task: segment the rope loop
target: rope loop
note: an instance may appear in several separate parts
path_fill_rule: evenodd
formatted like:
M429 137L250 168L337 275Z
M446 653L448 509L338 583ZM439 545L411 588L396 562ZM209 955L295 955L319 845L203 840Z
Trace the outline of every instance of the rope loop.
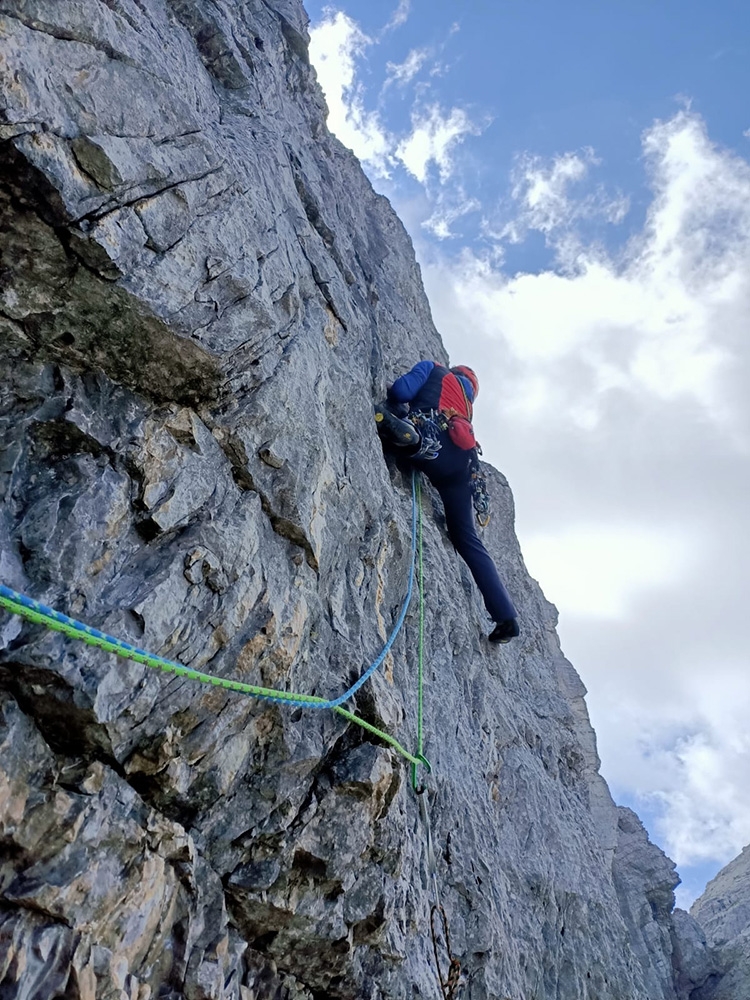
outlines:
M312 709L330 709L381 739L412 764L414 770L425 763L421 750L418 754L411 754L395 738L342 707L343 703L351 699L385 659L402 627L412 598L417 547L417 513L420 508L420 534L421 530L421 508L418 502L419 480L415 470L412 482L411 554L407 592L398 618L390 635L378 656L357 681L341 695L333 699L257 686L205 673L155 655L93 628L0 583L0 606L11 613L77 640L156 670L231 690L262 700L293 707Z

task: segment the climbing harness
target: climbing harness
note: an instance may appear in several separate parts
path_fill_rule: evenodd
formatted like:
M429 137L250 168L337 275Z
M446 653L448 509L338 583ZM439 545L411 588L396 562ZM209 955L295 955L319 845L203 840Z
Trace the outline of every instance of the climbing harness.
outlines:
M337 698L332 699L262 687L211 675L154 655L69 617L0 583L0 605L8 611L79 641L160 671L186 677L192 680L239 692L255 698L293 707L312 709L330 709L381 739L393 748L415 768L429 765L421 752L412 755L392 736L342 707L362 686L384 661L403 625L413 592L417 542L418 486L418 473L415 469L412 476L411 558L407 593L395 626L377 658L351 687Z
M420 449L410 457L431 460L436 458L441 447L440 434L446 432L450 433L452 417L442 411L412 411L406 419L415 425L420 435ZM481 528L485 528L490 522L490 500L486 479L481 469L478 456L481 452L481 447L478 442L469 450L470 476L469 482L476 519ZM471 404L462 385L462 389L467 408L467 412L471 412Z

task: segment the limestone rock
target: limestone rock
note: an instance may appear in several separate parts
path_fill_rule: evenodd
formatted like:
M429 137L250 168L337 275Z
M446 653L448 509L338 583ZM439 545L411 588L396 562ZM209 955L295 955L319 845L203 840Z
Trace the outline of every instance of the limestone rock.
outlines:
M701 991L696 994L696 1000L739 1000L750 995L750 846L748 846L709 883L704 893L693 905L690 912L705 933L708 943L714 950L715 971Z
M385 199L375 195L354 157L325 129L325 104L307 55L306 17L298 0L0 0L0 67L4 99L0 129L0 566L4 582L104 631L193 668L263 686L335 697L377 656L404 600L410 562L411 509L409 477L383 459L371 412L390 380L421 357L448 360L430 315L410 240ZM437 995L428 913L435 900L424 832L404 761L370 734L330 712L291 710L124 661L3 614L0 618L0 991L4 997L196 1000L351 998L390 1000ZM426 781L439 891L463 974L465 1000L681 1000L703 970L699 932L672 913L674 870L629 813L618 811L602 778L583 687L556 640L556 614L525 569L513 527L513 499L504 476L487 467L494 516L484 538L519 608L523 635L506 648L490 647L482 601L447 539L438 499L425 488L426 654L426 750L434 771ZM414 605L386 663L349 706L414 747L418 612Z

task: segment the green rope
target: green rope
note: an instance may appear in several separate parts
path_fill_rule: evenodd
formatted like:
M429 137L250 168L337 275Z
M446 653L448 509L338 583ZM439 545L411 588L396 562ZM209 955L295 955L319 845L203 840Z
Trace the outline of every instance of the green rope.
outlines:
M421 479L417 478L416 489L418 516L418 537L417 548L418 570L419 606L418 680L417 746L416 754L420 763L426 766L429 772L430 766L424 755L424 635L425 613L424 589L423 552L423 527L421 493ZM418 771L418 764L412 762L411 773L412 788L416 791L420 787L417 779Z
M33 608L0 594L0 605L10 612L74 639L159 671L185 677L191 680L242 693L253 697L280 702L296 702L312 706L325 703L325 699L315 696L281 691L248 684L201 672L133 648L93 630L86 631L86 625L77 628L73 625L60 621L38 609ZM393 748L415 768L423 763L420 757L410 754L394 737L340 706L336 706L333 710L346 719L378 737Z

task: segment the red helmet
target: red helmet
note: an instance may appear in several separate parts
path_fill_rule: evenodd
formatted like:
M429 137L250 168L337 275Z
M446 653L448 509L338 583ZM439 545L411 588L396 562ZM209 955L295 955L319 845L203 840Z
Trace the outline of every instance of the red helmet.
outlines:
M456 374L463 375L471 383L475 399L477 398L479 390L479 384L478 379L474 371L470 367L463 365L451 367L451 371Z

